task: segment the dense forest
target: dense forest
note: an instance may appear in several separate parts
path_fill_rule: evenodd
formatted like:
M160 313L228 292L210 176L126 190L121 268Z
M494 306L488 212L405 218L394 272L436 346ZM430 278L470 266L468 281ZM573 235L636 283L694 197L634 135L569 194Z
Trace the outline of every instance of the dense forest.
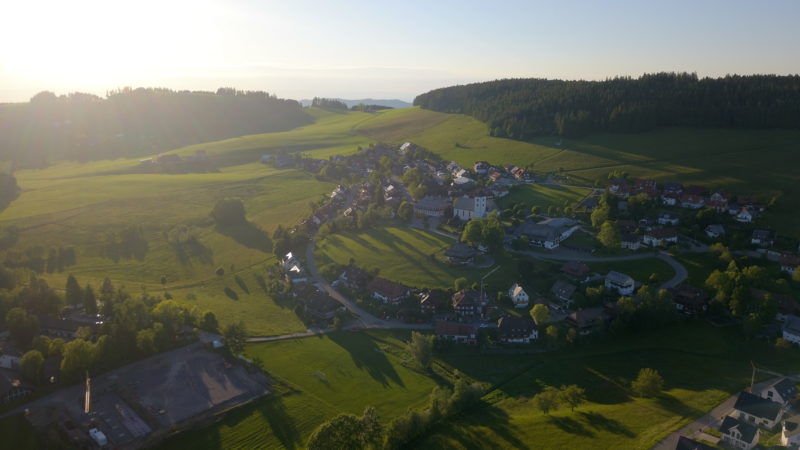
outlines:
M742 128L800 128L800 76L757 75L699 79L696 74L678 73L644 74L638 78L622 77L600 81L571 81L536 79L509 79L437 89L416 97L413 104L424 108L442 112L467 114L487 123L493 136L526 139L542 135L581 136L591 132L636 132L664 126L684 126Z
M263 132L283 131L313 122L312 118L303 111L299 103L293 100L280 99L260 91L240 91L230 88L221 88L214 92L195 92L145 88L125 88L108 93L105 99L91 94L75 93L57 96L51 92L40 92L27 103L0 104L0 159L14 161L23 166L41 166L52 160L88 160L149 155L186 145Z

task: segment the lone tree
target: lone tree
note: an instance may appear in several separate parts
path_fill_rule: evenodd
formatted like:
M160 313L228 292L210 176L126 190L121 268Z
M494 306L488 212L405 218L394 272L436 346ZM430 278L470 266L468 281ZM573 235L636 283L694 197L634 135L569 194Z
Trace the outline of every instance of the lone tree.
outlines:
M24 378L28 381L36 384L40 381L41 377L44 358L41 352L37 350L30 350L23 355L20 363L20 367L23 378Z
M652 397L657 395L662 391L664 382L663 378L656 370L649 368L644 368L640 370L637 378L632 383L632 389L639 397Z
M537 326L542 326L550 321L550 312L546 305L540 304L536 304L531 311L530 314Z
M552 410L556 409L558 406L560 398L558 389L548 385L544 390L535 396L534 396L532 400L536 408L540 410L544 414L548 414Z
M247 331L242 321L237 323L232 323L226 326L223 333L225 343L231 353L236 354L240 353L244 350L244 346L246 341Z
M426 370L430 369L432 361L434 335L428 335L418 332L412 332L411 339L408 345L409 352L421 367Z
M572 412L577 407L586 402L585 391L584 389L576 385L571 385L567 386L561 386L559 393L559 400L570 407Z
M405 201L403 201L399 206L397 212L397 216L401 218L404 222L410 222L413 216L413 208L411 204Z
M374 408L368 406L361 417L350 414L341 414L320 425L309 438L307 445L308 450L360 449L379 448L383 437L383 429Z
M616 224L612 222L607 220L601 225L600 230L597 235L598 240L607 248L619 248L621 241L620 233Z
M82 303L83 299L83 291L78 282L76 278L71 274L67 277L66 288L66 300L69 305L78 305Z

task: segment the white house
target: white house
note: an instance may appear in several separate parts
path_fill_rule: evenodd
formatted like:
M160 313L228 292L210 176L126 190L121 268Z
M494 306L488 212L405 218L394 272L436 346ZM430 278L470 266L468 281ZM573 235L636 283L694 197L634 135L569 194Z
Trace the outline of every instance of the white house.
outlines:
M746 423L771 429L776 426L780 422L784 412L784 408L781 404L758 396L742 390L739 394L733 407L734 411L732 415L740 421Z
M705 231L706 235L710 238L718 238L726 233L723 225L719 224L711 224L706 227Z
M728 447L739 448L749 450L755 447L758 443L760 436L760 432L757 426L739 420L731 416L726 416L719 428L721 439Z
M787 406L790 402L796 398L798 392L793 382L787 378L784 377L770 384L761 391L761 397L781 404Z
M453 211L455 216L464 221L470 220L474 218L485 218L494 208L494 202L483 195L470 198L469 196L464 196L457 199L455 202Z
M508 294L514 304L515 308L524 308L528 306L529 302L529 296L519 284L516 283L509 288Z
M782 424L781 437L780 442L782 446L793 449L800 448L800 417L794 417L790 419L784 420Z
M21 358L11 355L6 354L2 354L0 357L0 368L11 369L18 369L21 361Z
M782 338L786 340L795 344L800 344L800 317L792 315L787 315L782 332Z
M678 242L678 236L677 231L673 228L656 228L645 232L643 239L643 243L652 247L661 246L665 246L669 244Z
M742 208L735 216L735 220L741 223L750 223L752 222L754 217L751 211L747 208Z
M678 225L680 219L676 215L669 213L664 212L664 213L659 214L657 222L662 225Z
M628 275L618 272L612 270L607 273L605 280L605 288L616 290L621 296L628 296L634 293L635 281Z
M497 334L499 342L508 343L530 343L538 338L538 330L536 325L530 318L524 317L501 317L497 323Z

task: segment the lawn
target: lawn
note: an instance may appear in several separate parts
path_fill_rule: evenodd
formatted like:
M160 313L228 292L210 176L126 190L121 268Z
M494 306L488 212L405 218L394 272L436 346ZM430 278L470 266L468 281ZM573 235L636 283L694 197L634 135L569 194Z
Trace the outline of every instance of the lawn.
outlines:
M406 227L388 226L357 233L348 232L331 235L317 243L316 253L320 264L332 262L340 264L349 264L351 257L357 266L369 270L377 268L380 276L414 287L452 288L456 278L463 277L474 283L488 270L452 266L431 258L431 254L439 253L454 243L452 239L427 231ZM517 273L514 261L507 257L502 257L495 261L505 267L487 278L485 282L505 286L513 283L512 279Z
M519 373L515 368L505 373L517 373L486 396L482 404L454 420L443 423L413 444L415 448L650 448L669 433L700 416L734 393L748 385L750 380L750 360L775 370L791 373L800 369L800 358L796 349L784 353L760 342L743 342L737 328L714 328L704 324L695 323L625 339L602 341L586 348L568 349L544 355L516 357L516 366L524 358L531 366ZM545 415L536 409L529 399L547 385L559 386L563 384L576 384L586 389L588 402L573 412L565 407ZM630 383L642 367L655 368L665 379L665 392L652 400L635 397L629 389ZM501 361L483 361L477 355L445 358L451 365L466 374L480 379L496 372L492 367L503 366Z
M16 414L0 419L0 436L2 436L2 444L3 448L14 449L36 449L41 448L43 439L33 428L31 424L20 414Z
M674 270L665 262L656 258L641 259L625 261L601 262L594 262L588 263L589 267L594 271L601 274L605 274L611 270L627 274L634 278L638 282L647 283L650 276L655 273L659 279L659 284L672 278L675 274Z
M499 207L503 209L508 208L515 204L523 204L527 210L534 206L539 206L544 213L549 206L563 207L568 206L573 207L587 196L591 192L589 189L567 186L539 184L525 184L514 187L508 195L498 200Z
M375 406L382 420L387 422L410 407L421 407L436 384L434 380L402 365L403 354L398 340L391 337L391 332L362 333L340 332L324 336L248 345L246 352L249 357L257 357L264 361L265 369L282 384L281 392L227 414L221 421L211 426L182 433L163 443L161 448L303 448L311 432L322 422L342 412L360 414L366 406Z
M705 281L713 270L718 268L723 269L727 265L720 263L719 254L715 253L683 253L675 256L675 259L682 264L687 269L688 275L687 283L694 286L702 287Z

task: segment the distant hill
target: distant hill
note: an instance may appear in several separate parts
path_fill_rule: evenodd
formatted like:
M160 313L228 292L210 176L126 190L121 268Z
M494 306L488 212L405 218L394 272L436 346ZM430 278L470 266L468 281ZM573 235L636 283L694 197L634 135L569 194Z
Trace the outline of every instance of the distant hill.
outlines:
M525 140L538 136L552 135L579 137L595 132L637 132L662 127L703 127L753 129L764 128L800 129L800 76L753 75L698 79L697 74L677 73L644 74L638 78L621 77L602 81L573 81L538 79L509 79L437 89L415 97L414 104L423 108L441 112L468 114L488 124L491 135Z
M401 108L405 108L413 106L412 103L407 102L397 99L373 99L369 98L363 99L341 99L337 98L333 100L337 100L346 104L348 108L359 104L372 105L385 106L397 109ZM304 99L299 102L305 107L310 106L313 100L309 99Z
M111 92L104 98L89 94L75 93L57 96L51 92L39 93L26 103L0 104L0 159L16 161L22 167L28 166L39 167L55 160L76 160L81 161L150 155L188 145L253 134L289 130L299 126L314 122L295 100L280 99L263 92L221 88L214 92L173 91L166 89L140 88L134 89L126 88Z

